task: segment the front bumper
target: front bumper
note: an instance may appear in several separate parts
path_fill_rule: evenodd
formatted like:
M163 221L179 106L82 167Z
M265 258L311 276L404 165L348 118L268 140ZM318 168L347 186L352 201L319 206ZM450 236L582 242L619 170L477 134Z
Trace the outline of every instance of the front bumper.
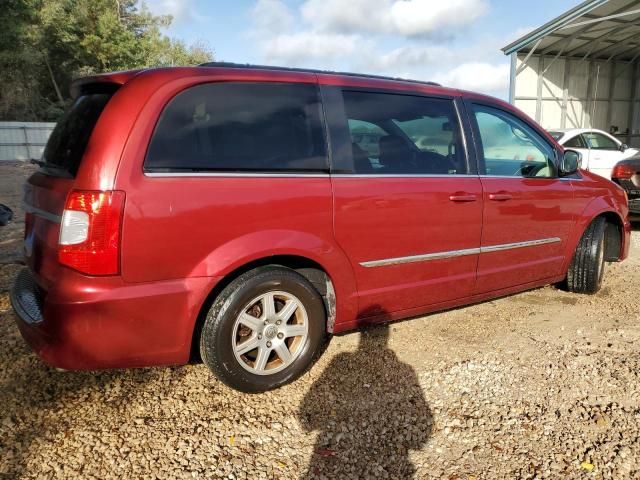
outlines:
M184 364L189 360L194 325L204 301L216 282L217 278L203 277L138 284L127 284L119 277L88 277L72 270L64 268L55 284L47 291L42 290L32 272L26 268L19 273L10 295L12 305L17 315L17 324L24 339L48 365L70 370L138 367L160 365Z

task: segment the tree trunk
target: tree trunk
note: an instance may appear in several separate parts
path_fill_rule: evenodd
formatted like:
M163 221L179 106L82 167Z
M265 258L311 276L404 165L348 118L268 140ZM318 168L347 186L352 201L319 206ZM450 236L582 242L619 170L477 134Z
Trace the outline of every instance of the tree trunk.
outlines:
M59 87L56 81L52 70L48 60L46 53L44 56L44 60L47 68L58 99L61 105L64 104L64 99L61 92Z

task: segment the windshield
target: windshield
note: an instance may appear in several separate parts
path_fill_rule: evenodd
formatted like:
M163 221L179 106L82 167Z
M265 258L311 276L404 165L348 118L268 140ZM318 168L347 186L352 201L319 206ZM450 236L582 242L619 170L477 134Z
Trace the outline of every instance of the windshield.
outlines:
M63 117L57 124L50 137L42 157L43 167L49 173L61 173L72 176L76 175L91 134L103 110L111 97L113 93L93 93L79 96Z

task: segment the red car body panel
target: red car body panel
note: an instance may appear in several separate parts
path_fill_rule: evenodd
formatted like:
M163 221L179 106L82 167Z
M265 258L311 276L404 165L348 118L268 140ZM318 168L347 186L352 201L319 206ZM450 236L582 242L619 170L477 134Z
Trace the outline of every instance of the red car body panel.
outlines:
M356 276L359 302L359 315L364 316L375 316L380 308L390 313L416 307L416 299L421 299L426 305L471 295L475 286L478 255L470 255L424 262L406 263L373 268L361 264L377 260L476 248L480 245L481 225L477 220L482 214L482 189L478 177L442 178L369 178L344 176L333 178L335 205L335 239L349 257ZM476 196L477 201L456 203L450 200L452 194ZM363 232L374 241L363 241Z
M624 190L614 183L588 171L582 170L580 172L582 178L578 181L571 181L574 188L574 198L579 201L582 208L577 217L570 235L567 249L575 248L579 241L582 234L592 220L598 216L605 214L614 216L618 219L622 227L621 238L621 249L619 257L620 262L628 257L630 245L631 225L629 218L628 202ZM571 259L570 250L562 270L567 270Z
M180 320L196 317L208 294L219 279L215 277L197 277L149 283L128 284L119 277L88 277L67 268L62 268L57 281L47 292L43 315L47 319L37 326L22 322L18 322L22 335L42 359L50 365L66 369L90 369L182 364L189 360L194 323Z
M60 269L57 256L60 225L35 215L28 210L26 214L25 225L25 249L28 253L25 257L27 266L38 275L41 287L46 291L56 283ZM73 188L74 181L71 179L50 177L36 171L29 179L24 188L24 204L44 209L57 215L62 213L68 192Z
M579 203L574 200L572 182L560 179L490 178L481 178L484 191L484 201L482 239L482 247L488 247L542 239L559 238L557 243L547 243L536 246L484 253L480 257L478 265L478 281L476 293L488 292L520 284L524 284L543 278L552 278L561 274L565 256L571 253L567 248L568 234L575 219L579 213Z
M75 179L55 178L37 172L26 182L25 201L35 213L27 213L26 238L29 268L44 294L43 323L33 324L17 320L24 338L47 363L70 370L176 364L188 362L195 326L216 286L247 265L276 256L304 258L320 266L330 278L335 294L335 323L327 327L336 334L355 327L364 317L371 321L402 318L482 300L562 280L583 230L595 216L605 213L619 219L624 231L620 259L627 258L630 231L624 194L610 182L582 171L576 179L551 180L489 177L470 175L433 178L358 177L349 175L152 177L143 173L143 160L159 115L170 100L182 90L205 82L228 81L294 82L405 91L488 102L526 119L509 104L482 96L418 83L309 72L194 67L122 72L83 79L74 85L75 92L98 82L120 85L98 120ZM121 275L92 278L57 263L59 225L41 215L43 211L51 217L62 215L67 194L72 189L126 191L120 249ZM371 268L365 264L378 260L484 247L552 237L561 238L556 244ZM510 201L494 201L491 194L509 193ZM474 196L472 201L454 202L450 196ZM553 138L541 132L559 150Z

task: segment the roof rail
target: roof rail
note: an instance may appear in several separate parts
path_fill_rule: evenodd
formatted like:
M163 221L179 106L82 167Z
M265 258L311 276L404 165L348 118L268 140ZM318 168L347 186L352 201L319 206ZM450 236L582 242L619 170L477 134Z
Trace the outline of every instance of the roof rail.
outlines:
M213 67L228 68L269 70L297 72L324 74L331 74L364 78L375 79L398 81L414 83L440 87L442 85L438 83L429 81L422 81L395 77L347 72L313 69L274 66L236 63L232 62L208 62L198 65L201 67Z

